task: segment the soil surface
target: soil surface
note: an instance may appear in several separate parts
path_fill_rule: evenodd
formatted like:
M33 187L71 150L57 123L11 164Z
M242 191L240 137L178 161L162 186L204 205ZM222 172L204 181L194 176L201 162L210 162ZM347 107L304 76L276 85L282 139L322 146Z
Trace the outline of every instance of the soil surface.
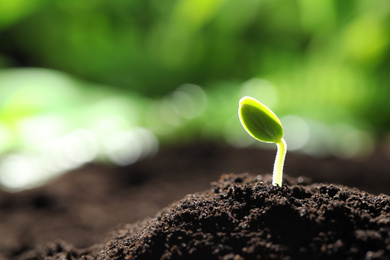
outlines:
M272 171L275 152L255 149L238 149L205 142L189 146L164 149L156 156L127 167L118 167L91 165L64 175L43 187L14 194L4 192L0 193L0 259L197 259L201 257L213 259L258 259L312 259L390 259L390 197L381 193L390 194L390 175L388 159L381 151L363 161L352 161L333 158L317 158L289 153L286 159L285 170L291 178L286 175L284 186L280 188L270 185L270 175L258 174ZM216 182L222 173L247 172L252 174L225 174ZM343 186L339 184L360 188L376 195ZM312 180L316 182L338 183L332 185L320 183L315 185Z

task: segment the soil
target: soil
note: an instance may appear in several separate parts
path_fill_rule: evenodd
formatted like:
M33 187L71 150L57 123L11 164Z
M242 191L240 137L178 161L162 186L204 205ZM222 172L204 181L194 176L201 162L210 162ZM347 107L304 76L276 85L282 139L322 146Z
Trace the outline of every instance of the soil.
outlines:
M156 156L126 167L90 165L66 174L42 187L18 193L0 192L0 259L200 259L314 259L390 259L390 197L390 183L388 159L382 151L363 161L352 161L333 158L317 158L289 153L286 159L284 184L282 188L270 185L270 175L261 173L271 172L275 151L224 147L207 142L179 147L165 148ZM228 174L233 172L249 172L244 174Z

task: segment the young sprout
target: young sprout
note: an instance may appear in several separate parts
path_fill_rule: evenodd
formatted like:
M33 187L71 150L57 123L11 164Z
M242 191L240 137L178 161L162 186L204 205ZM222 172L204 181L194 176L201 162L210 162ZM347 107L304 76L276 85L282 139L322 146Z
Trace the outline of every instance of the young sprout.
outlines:
M281 187L282 185L282 178L284 161L287 148L286 142L283 138L283 129L280 121L276 115L266 106L255 99L250 97L243 97L239 103L239 118L245 130L254 138L260 141L270 143L276 143L278 148L275 160L273 172L273 185Z

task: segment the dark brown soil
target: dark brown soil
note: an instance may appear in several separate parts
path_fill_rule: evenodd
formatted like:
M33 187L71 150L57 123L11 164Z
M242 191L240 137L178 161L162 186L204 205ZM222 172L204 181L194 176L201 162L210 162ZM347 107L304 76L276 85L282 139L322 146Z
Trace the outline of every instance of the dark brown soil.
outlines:
M92 165L66 175L43 187L15 194L0 193L0 259L156 259L258 259L311 259L390 259L390 201L387 195L375 195L339 185L312 184L310 180L331 182L358 187L376 194L390 193L388 160L383 156L375 156L363 162L353 162L332 158L318 159L292 154L288 154L285 171L292 176L304 175L311 178L287 178L282 189L269 185L269 175L225 175L210 187L209 183L218 179L221 173L238 172L258 173L271 171L275 151L225 148L204 143L188 147L165 149L154 158L143 161L131 166L122 168ZM184 197L182 200L159 212L164 207Z
M230 174L222 176L219 182L213 184L211 188L205 192L188 195L183 199L158 213L155 218L148 219L136 224L129 224L116 231L111 239L102 244L86 250L78 250L68 245L53 245L28 255L27 259L41 259L50 255L55 259L141 259L305 259L388 259L390 255L390 197L385 195L375 196L358 190L340 186L319 184L306 185L293 180L288 181L282 188L271 186L269 177Z

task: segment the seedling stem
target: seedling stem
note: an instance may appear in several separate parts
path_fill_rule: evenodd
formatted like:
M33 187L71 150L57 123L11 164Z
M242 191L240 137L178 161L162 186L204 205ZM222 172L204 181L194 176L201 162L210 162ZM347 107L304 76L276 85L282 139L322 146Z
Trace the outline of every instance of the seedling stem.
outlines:
M285 157L287 149L287 145L283 137L279 142L275 143L277 144L277 152L274 165L273 172L273 182L272 182L274 186L278 186L281 187L282 185L283 168L284 164Z

